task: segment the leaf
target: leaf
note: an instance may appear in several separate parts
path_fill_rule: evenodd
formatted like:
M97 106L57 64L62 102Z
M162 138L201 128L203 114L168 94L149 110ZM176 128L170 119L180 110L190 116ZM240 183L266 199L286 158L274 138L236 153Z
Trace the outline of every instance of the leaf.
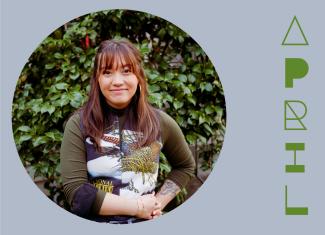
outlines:
M165 81L169 81L173 79L174 78L174 74L170 72L167 72L165 75L164 79Z
M30 135L24 135L20 136L20 137L18 142L21 143L26 141L32 138L32 136Z
M42 114L43 113L48 112L50 114L51 114L55 111L55 107L50 105L48 102L42 105L40 110Z
M159 93L151 93L148 98L148 99L151 104L155 104L156 105L160 108L162 107L162 95Z
M76 102L75 100L71 100L73 101L70 101L70 104L72 107L77 109L78 108L81 106L81 102Z
M148 88L150 93L154 93L155 92L160 91L160 87L158 85L154 84L153 85L149 85Z
M165 101L172 102L173 101L173 97L167 93L165 92L164 91L163 100Z
M61 99L57 101L58 106L62 107L69 103L69 97L65 94L64 93L61 97Z
M34 113L36 113L40 112L41 106L42 102L43 104L43 99L41 98L39 99L34 99L30 101L29 105L31 105L31 108Z
M181 73L178 77L179 80L184 83L188 80L187 79L186 75L182 74Z
M207 83L200 83L200 89L202 93L205 89L205 84Z
M178 41L181 43L185 42L184 41L184 37L180 35L178 37Z
M55 170L55 171L57 174L61 174L61 167L60 162L59 162L56 167Z
M72 80L76 80L80 75L80 74L81 73L77 72L73 74L70 74L69 76Z
M159 73L158 75L157 71L153 71L148 69L145 69L145 73L147 78L148 76L149 80L154 80L159 77Z
M199 112L197 111L192 111L190 114L190 115L193 119L197 120L199 116Z
M205 75L214 75L214 70L212 69L205 69L204 71Z
M204 144L208 143L207 142L207 139L203 136L202 135L198 135L200 141Z
M213 88L211 84L209 83L208 82L205 86L205 90L209 92L213 90Z
M56 90L55 85L52 85L49 89L48 94L52 94L57 92L57 88ZM51 98L52 100L52 95Z
M186 134L186 139L190 144L194 144L196 140L196 137L193 135L192 134L188 134L187 136Z
M169 164L165 163L161 163L160 162L159 167L161 170L162 171L167 172L165 173L169 173L171 170L171 166Z
M88 79L89 78L88 74L84 74L81 76L81 80L84 81Z
M184 92L183 90L184 94L191 94L191 90L187 87L184 87Z
M160 101L162 99L162 95L159 93L152 93L150 96L154 97L155 99Z
M195 97L187 97L187 100L194 105L196 105L196 101L197 102Z
M199 116L199 125L200 125L205 122L206 122L206 121L205 117L201 116Z
M80 91L76 90L72 91L72 92L68 94L68 97L76 101L81 102L83 99L82 93Z
M180 68L180 70L183 74L186 70L187 66L184 64L182 64Z
M194 125L194 124L191 118L189 118L188 117L187 122L189 125Z
M37 137L33 142L33 147L36 147L42 144L46 143L47 139L47 137L45 136L39 136L41 137Z
M68 88L68 84L66 83L58 83L54 86L59 90L66 90Z
M177 109L181 108L184 104L183 102L179 101L175 101L173 104L174 108Z
M216 110L217 114L216 119L218 123L221 123L222 116L224 111L222 108L218 107L216 107Z
M23 125L25 126L20 126L17 130L24 132L30 132L31 128L29 126Z
M199 64L197 64L193 66L192 71L196 73L201 73L201 65Z
M175 119L179 126L183 126L184 120L185 119L181 116L177 116L176 119Z
M213 132L209 125L205 123L203 125L206 131L207 130L212 136Z
M55 130L55 131L46 132L45 135L54 141L61 141L62 137L62 135L59 131Z
M148 44L146 43L145 43L141 45L140 50L140 51L142 55L147 54L150 52L150 49Z
M188 80L190 83L194 83L196 81L196 77L194 75L190 74L189 76L188 74Z
M163 27L162 29L160 29L157 35L160 37L158 38L163 38L166 33L166 31Z
M81 55L79 59L80 64L81 63L84 63L86 60L86 56L85 55Z
M63 57L63 55L57 52L54 54L54 57L57 59L62 59Z
M55 63L50 63L52 64L47 64L45 65L45 69L49 70L54 68L55 67Z
M205 113L209 115L210 114L214 113L214 109L210 106L207 106L205 109Z

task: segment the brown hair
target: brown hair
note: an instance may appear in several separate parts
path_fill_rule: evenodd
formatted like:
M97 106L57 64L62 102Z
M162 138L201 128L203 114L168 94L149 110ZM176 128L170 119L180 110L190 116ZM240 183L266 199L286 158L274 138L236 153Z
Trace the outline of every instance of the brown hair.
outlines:
M84 105L82 115L82 121L84 129L84 134L89 137L93 141L97 151L101 150L99 143L104 132L105 124L112 121L107 119L110 116L109 109L105 108L107 104L99 86L98 79L101 74L104 70L120 66L124 63L130 66L131 71L135 74L138 79L138 87L135 95L134 95L130 104L131 113L135 126L135 131L142 133L142 137L138 141L138 147L150 144L151 143L156 140L160 133L159 120L156 112L153 107L149 104L147 98L148 92L145 74L141 62L141 55L137 48L131 43L124 39L119 40L108 40L104 41L100 44L95 57L93 73L90 83L91 88L89 94L88 102Z

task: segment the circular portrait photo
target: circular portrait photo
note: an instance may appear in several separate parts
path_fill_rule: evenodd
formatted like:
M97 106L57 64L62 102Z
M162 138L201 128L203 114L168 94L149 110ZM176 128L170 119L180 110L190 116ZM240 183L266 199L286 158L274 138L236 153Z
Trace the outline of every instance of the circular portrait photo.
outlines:
M226 110L224 94L219 77L207 55L197 43L186 33L168 21L146 13L127 10L109 10L89 14L75 19L63 25L50 34L36 49L29 58L18 80L13 100L12 115L13 134L20 158L27 172L35 183L46 196L59 206L76 215L92 221L114 224L130 224L159 218L188 200L202 185L215 165L222 147L226 125Z

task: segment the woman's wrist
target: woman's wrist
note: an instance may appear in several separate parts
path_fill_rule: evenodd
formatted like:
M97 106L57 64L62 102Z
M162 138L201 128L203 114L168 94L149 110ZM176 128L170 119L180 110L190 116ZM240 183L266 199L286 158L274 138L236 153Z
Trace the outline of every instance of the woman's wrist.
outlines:
M143 214L144 210L144 204L141 198L137 198L139 199L136 199L137 209L135 216L139 216L138 217Z

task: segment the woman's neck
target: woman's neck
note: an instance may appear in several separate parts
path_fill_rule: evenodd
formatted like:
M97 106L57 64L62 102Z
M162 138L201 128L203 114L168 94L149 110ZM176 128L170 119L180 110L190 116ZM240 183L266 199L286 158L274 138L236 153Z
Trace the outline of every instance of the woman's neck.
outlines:
M129 106L125 107L126 108L118 109L113 107L108 104L106 105L108 106L106 106L109 112L118 116L122 116L128 112L129 110Z

